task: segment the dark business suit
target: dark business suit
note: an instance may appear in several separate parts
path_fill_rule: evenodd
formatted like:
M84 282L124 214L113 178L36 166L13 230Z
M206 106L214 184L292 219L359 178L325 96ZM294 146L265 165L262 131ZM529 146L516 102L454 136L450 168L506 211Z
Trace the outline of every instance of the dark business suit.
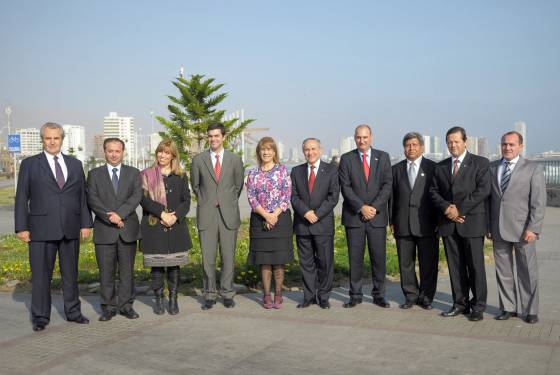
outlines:
M488 167L489 163L488 159L467 152L455 178L452 177L452 157L448 158L439 163L436 167L430 193L439 215L438 233L442 236L448 264L453 296L454 307L464 310L471 308L476 312L484 312L487 296L487 290L483 251L484 237L486 233L486 216L485 201L490 193L491 182ZM460 215L465 217L462 225L448 219L444 213L451 203L456 205ZM472 300L469 302L469 288L472 293Z
M87 182L88 189L87 200L89 206L95 214L93 239L100 273L101 295L101 307L105 312L128 311L132 306L134 299L134 290L133 275L137 241L140 237L139 222L136 210L142 198L142 188L138 169L121 164L117 193L113 186L107 164L89 171ZM108 212L115 212L124 221L124 227L120 228L115 224L110 222ZM118 294L115 289L115 273L118 269L119 282Z
M308 163L302 164L293 168L291 172L292 188L291 203L294 210L294 229L298 251L299 259L304 285L304 301L327 302L332 287L334 272L334 215L333 211L339 199L340 192L338 178L338 172L336 166L320 161L313 189L309 193L308 182ZM319 220L312 225L304 216L310 210L314 211Z
M342 211L342 223L346 228L346 234L349 254L350 270L350 296L359 300L362 298L362 282L364 250L366 238L371 262L373 285L372 294L374 298L383 298L385 293L386 255L386 228L388 224L388 213L387 204L391 196L392 182L392 175L389 155L385 152L372 148L369 165L370 171L367 183L362 165L362 159L357 149L342 155L339 164L339 178L341 190L344 199ZM364 221L360 212L363 205L374 206L377 212L373 219Z
M81 162L75 158L63 155L64 161L68 172L66 180L61 189L57 183L44 153L44 152L23 160L20 167L15 204L15 232L30 231L29 254L32 277L32 295L31 312L33 321L47 324L50 320L51 301L50 286L57 253L58 251L63 293L65 315L68 320L74 320L81 316L81 306L77 281L80 229L92 227L91 215L86 203L86 184Z
M429 193L436 163L426 158L422 157L413 187L410 183L408 173L408 163L407 159L395 164L392 168L393 179L390 211L399 260L399 266L403 293L408 302L428 305L432 303L436 291L438 268L438 239L436 231L437 223L437 214ZM420 273L420 285L418 282L415 269L416 251L418 251L418 257Z

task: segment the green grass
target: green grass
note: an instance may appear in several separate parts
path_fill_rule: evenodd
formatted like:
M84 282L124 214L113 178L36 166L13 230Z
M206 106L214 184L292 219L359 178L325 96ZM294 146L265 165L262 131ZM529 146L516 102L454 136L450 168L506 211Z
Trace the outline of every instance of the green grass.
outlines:
M24 287L29 283L31 276L28 258L27 245L18 241L14 234L0 236L0 285L15 279L22 281ZM181 291L188 294L195 288L202 288L202 258L194 219L189 219L188 226L194 246L189 252L190 264L181 268ZM247 265L246 261L249 247L248 228L248 221L244 221L239 231L238 241L235 260L235 282L252 288L256 287L259 281L258 268ZM349 273L348 254L344 229L337 217L335 232L334 274L336 282L347 282ZM81 244L80 250L78 283L83 284L97 282L99 278L93 242L92 244L91 238ZM388 275L395 276L399 274L397 253L394 239L388 231L386 265ZM295 261L286 266L286 276L285 285L290 286L301 285L301 272L298 264L296 247L294 242L294 249ZM137 251L135 266L135 279L138 284L146 284L149 279L149 268L144 267L141 253ZM370 260L366 250L364 264L364 278L370 274ZM61 281L57 264L53 278L53 287L59 288ZM443 248L440 243L440 269L447 268ZM485 254L490 255L492 252L490 243L485 243Z
M0 188L0 205L13 205L15 201L15 191L13 186L6 186L8 187L4 187Z

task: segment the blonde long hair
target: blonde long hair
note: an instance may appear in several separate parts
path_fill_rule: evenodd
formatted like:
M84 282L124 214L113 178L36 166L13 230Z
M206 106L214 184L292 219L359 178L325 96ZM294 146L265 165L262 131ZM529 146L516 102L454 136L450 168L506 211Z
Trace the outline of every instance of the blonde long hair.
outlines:
M171 165L171 170L173 174L180 176L184 174L183 168L181 166L179 161L178 150L176 145L174 141L170 139L165 139L160 142L157 147L155 151L155 158L154 167L158 165L157 157L157 153L160 152L165 151L169 152L172 156Z

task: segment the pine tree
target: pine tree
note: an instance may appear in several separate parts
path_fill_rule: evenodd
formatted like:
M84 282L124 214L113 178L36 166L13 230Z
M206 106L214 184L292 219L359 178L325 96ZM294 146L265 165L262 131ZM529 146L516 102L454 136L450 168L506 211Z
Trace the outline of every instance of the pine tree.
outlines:
M190 170L190 161L195 154L207 147L206 131L209 124L216 122L222 122L226 129L224 147L234 152L232 144L240 135L242 131L255 119L248 119L241 122L236 126L239 119L235 118L225 121L221 121L226 111L217 109L218 105L229 95L225 92L219 93L224 84L215 84L215 78L207 78L203 75L196 74L187 79L179 77L171 83L179 90L179 96L167 96L172 103L167 106L170 113L170 118L166 119L160 116L156 116L157 120L167 129L159 134L165 139L170 138L176 143L182 161L187 171Z

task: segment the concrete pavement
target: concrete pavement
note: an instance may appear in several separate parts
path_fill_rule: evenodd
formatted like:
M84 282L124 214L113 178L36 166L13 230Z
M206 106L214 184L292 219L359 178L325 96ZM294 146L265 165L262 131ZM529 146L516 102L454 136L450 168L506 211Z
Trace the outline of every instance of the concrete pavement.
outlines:
M342 302L346 300L347 290L342 287L334 291L331 310L322 310L316 306L301 310L294 308L302 293L292 292L286 294L284 309L276 311L265 311L259 304L260 294L238 295L235 309L227 310L220 304L210 311L200 311L200 301L194 297L180 297L180 314L176 316L156 316L151 311L152 301L147 297L140 298L134 305L142 317L132 321L119 316L106 323L98 322L98 299L96 295L82 298L84 314L92 319L88 327L65 322L62 317L62 300L56 295L51 324L44 332L32 333L28 312L29 294L0 293L0 374L218 374L344 374L351 373L376 374L560 374L560 298L556 289L560 282L560 208L547 208L545 227L538 245L539 276L541 299L540 323L529 325L516 318L501 323L491 318L498 313L496 285L493 266L487 267L489 293L488 308L483 322L471 323L465 317L443 318L437 314L449 307L451 301L449 280L445 274L440 277L434 311L425 311L416 307L410 310L400 310L397 305L404 301L398 283L389 283L387 296L392 305L390 309L382 309L370 303L371 299L353 309L342 309Z

